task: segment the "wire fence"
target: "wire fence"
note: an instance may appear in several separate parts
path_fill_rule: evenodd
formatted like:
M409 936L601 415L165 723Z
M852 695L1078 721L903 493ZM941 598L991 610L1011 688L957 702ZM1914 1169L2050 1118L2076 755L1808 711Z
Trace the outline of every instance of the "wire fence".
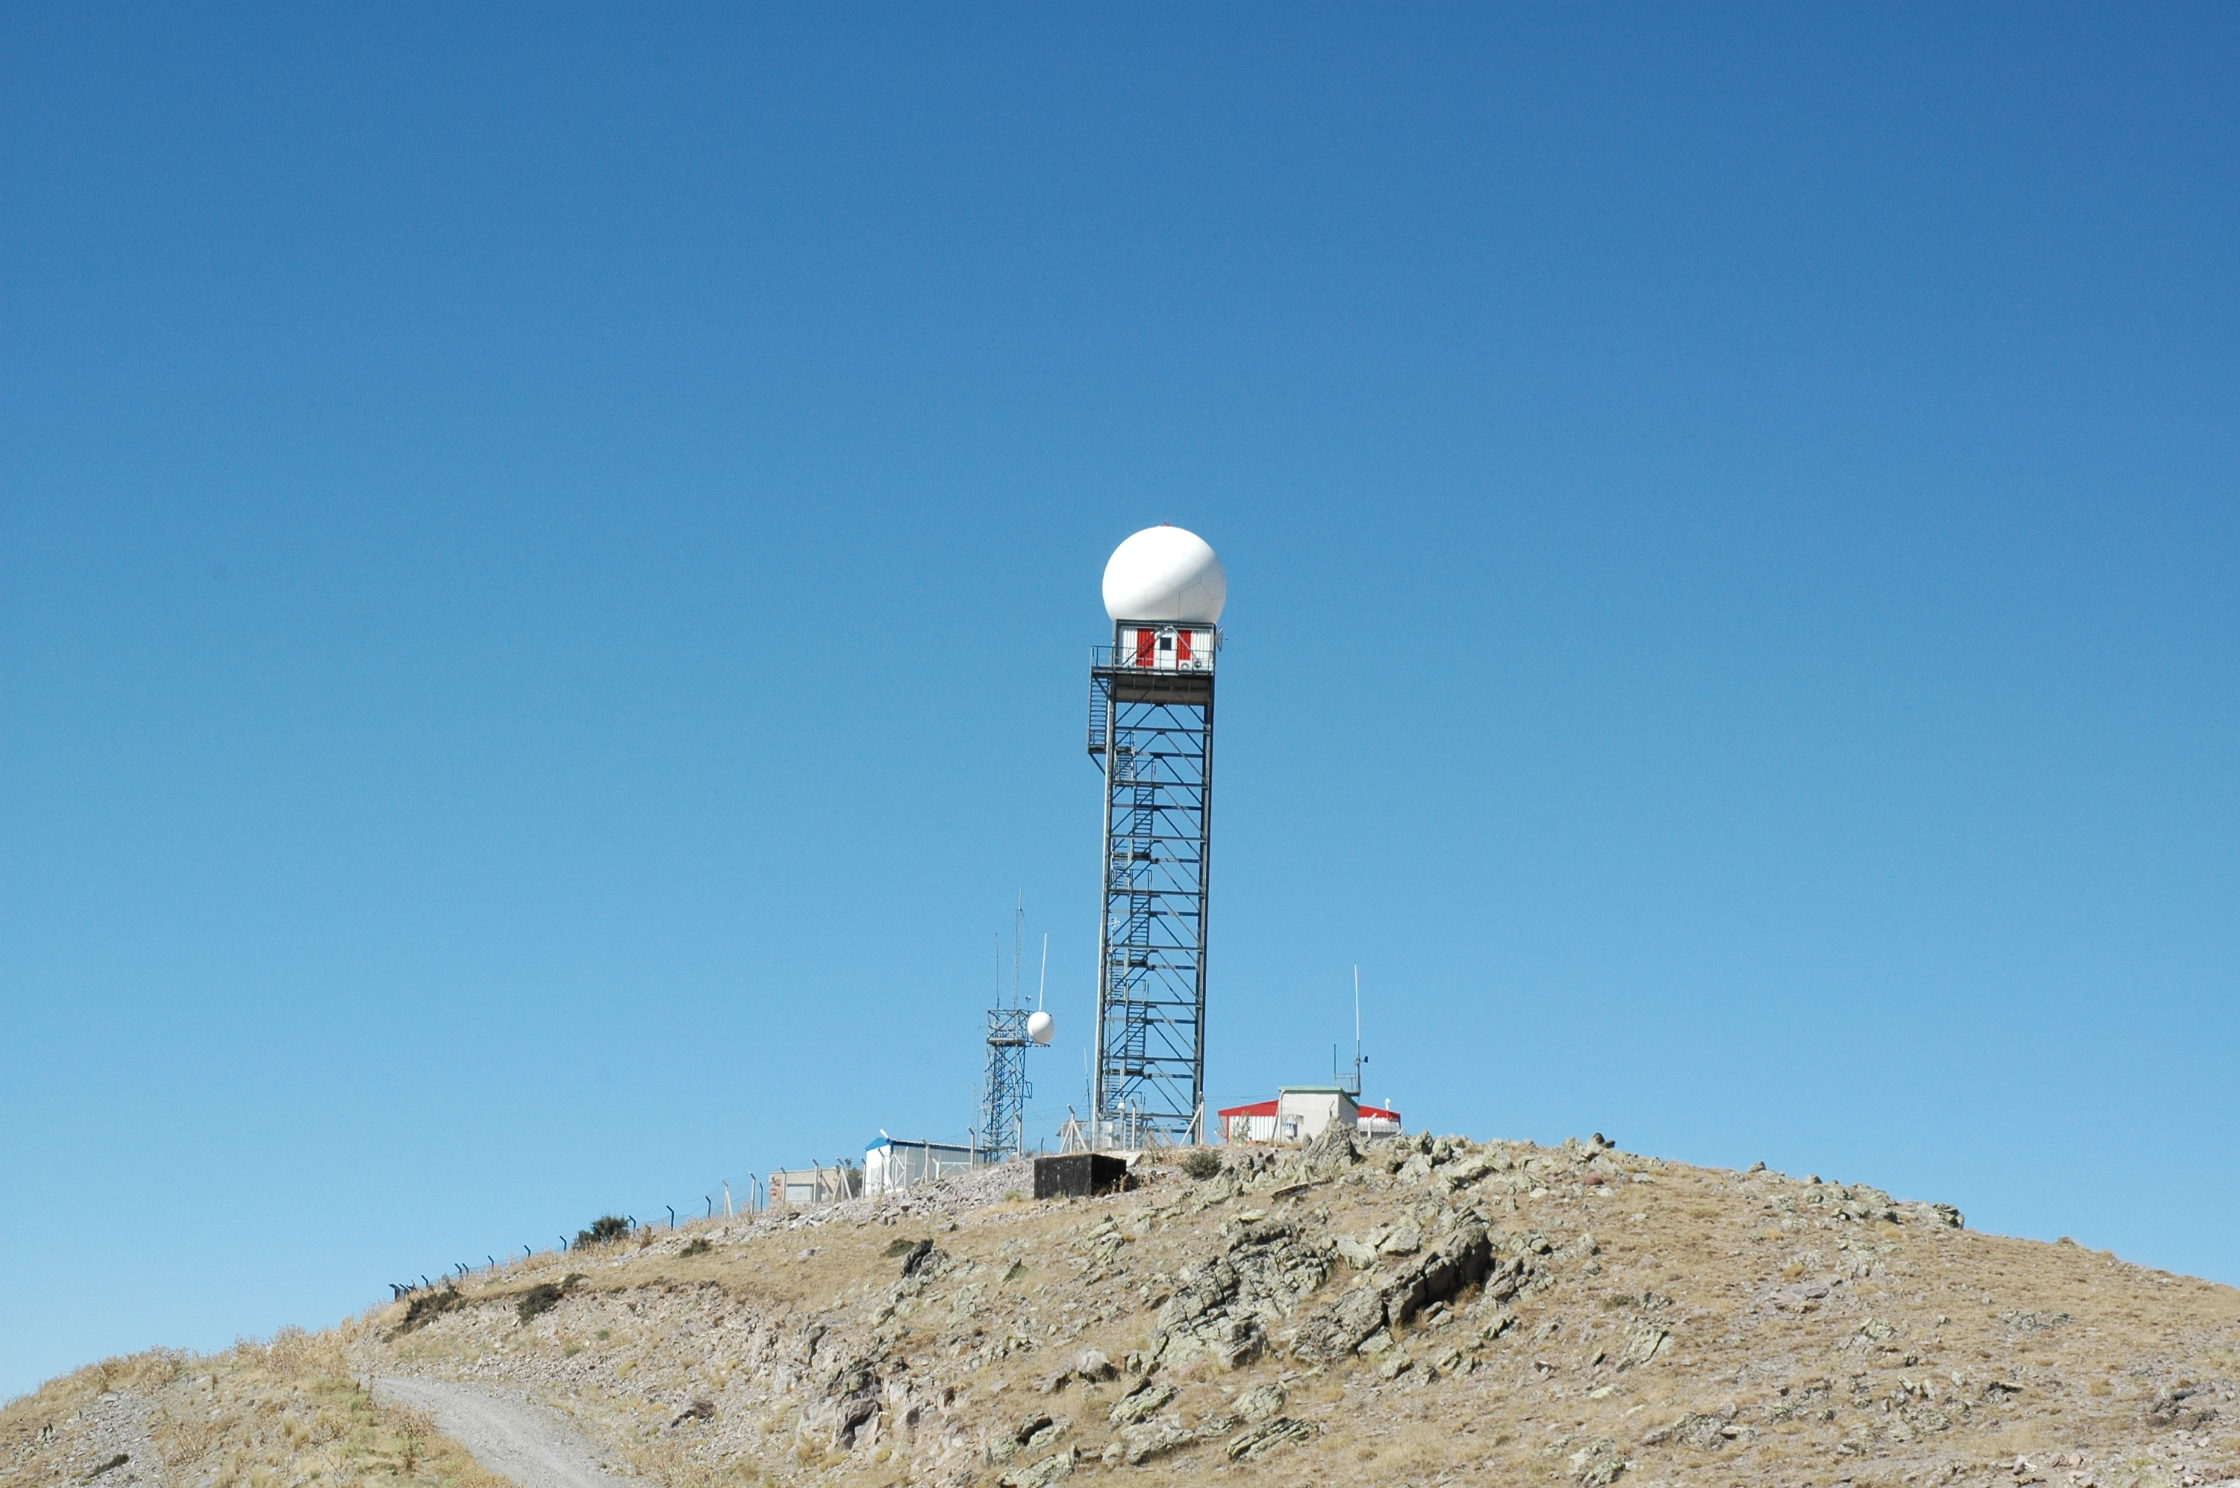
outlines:
M388 1283L395 1298L455 1285L472 1276L502 1271L545 1254L566 1253L587 1242L604 1242L723 1219L754 1219L775 1209L797 1211L863 1196L869 1176L875 1188L890 1192L946 1176L951 1165L929 1159L932 1152L977 1151L969 1146L899 1142L901 1149L927 1149L928 1160L914 1165L890 1163L873 1176L862 1156L845 1156L808 1165L719 1178L701 1195L665 1196L639 1207L606 1209L574 1231L556 1231L541 1245L533 1237L498 1251L483 1250L479 1262L472 1253L451 1262L439 1272L420 1272ZM1058 1142L1060 1152L1113 1146L1121 1128L1098 1129L1098 1141L1084 1138L1080 1121L1069 1121ZM1027 1157L1043 1153L1039 1140ZM1130 1131L1139 1146L1146 1136Z
M772 1208L770 1174L748 1172L716 1181L708 1192L673 1202L666 1198L638 1208L612 1208L587 1218L580 1230L556 1232L542 1244L527 1240L502 1252L483 1251L479 1261L472 1257L453 1261L439 1273L421 1273L387 1283L398 1299L420 1291L452 1285L477 1274L501 1271L542 1254L566 1253L586 1242L611 1240L653 1231L673 1230L719 1218L753 1218ZM595 1233L604 1227L612 1233Z

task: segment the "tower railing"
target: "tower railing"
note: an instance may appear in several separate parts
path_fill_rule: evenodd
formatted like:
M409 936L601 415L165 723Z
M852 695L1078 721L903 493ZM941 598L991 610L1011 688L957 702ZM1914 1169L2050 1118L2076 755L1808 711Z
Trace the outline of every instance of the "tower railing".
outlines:
M1092 667L1135 673L1165 671L1178 671L1194 673L1211 673L1216 668L1213 654L1201 653L1160 666L1148 667L1138 665L1132 660L1121 660L1135 654L1133 650L1108 644L1100 644L1092 647Z

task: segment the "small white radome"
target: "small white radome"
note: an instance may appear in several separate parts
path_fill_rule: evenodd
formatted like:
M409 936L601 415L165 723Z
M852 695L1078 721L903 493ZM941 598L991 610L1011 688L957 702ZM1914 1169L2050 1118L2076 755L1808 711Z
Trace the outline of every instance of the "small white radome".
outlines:
M1169 524L1142 530L1123 541L1109 559L1103 578L1103 600L1109 616L1116 621L1150 621L1184 624L1211 624L1218 621L1226 599L1225 571L1212 548L1196 534Z
M1038 1010L1030 1015L1027 1021L1026 1030L1029 1038L1037 1045L1047 1045L1051 1043L1054 1036L1055 1025L1052 1016L1046 1012Z

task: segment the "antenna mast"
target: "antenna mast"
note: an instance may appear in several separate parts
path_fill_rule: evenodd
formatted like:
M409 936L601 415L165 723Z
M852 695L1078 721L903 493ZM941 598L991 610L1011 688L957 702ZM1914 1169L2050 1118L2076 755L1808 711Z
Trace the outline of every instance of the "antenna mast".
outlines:
M1354 1020L1355 1043L1350 1094L1359 1102L1363 1088L1363 1067L1367 1061L1362 1049L1360 985L1359 967L1356 963L1353 968Z

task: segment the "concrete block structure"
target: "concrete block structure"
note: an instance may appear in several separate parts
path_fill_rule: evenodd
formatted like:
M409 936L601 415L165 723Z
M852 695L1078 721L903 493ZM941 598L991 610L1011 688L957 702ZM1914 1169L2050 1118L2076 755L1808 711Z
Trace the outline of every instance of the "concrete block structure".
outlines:
M769 1175L768 1200L770 1207L807 1208L857 1197L863 1193L864 1171L856 1167L840 1166L774 1171Z
M1127 1186L1130 1166L1126 1158L1113 1154L1083 1152L1076 1154L1037 1157L1032 1160L1033 1194L1036 1199L1087 1197L1120 1192Z

